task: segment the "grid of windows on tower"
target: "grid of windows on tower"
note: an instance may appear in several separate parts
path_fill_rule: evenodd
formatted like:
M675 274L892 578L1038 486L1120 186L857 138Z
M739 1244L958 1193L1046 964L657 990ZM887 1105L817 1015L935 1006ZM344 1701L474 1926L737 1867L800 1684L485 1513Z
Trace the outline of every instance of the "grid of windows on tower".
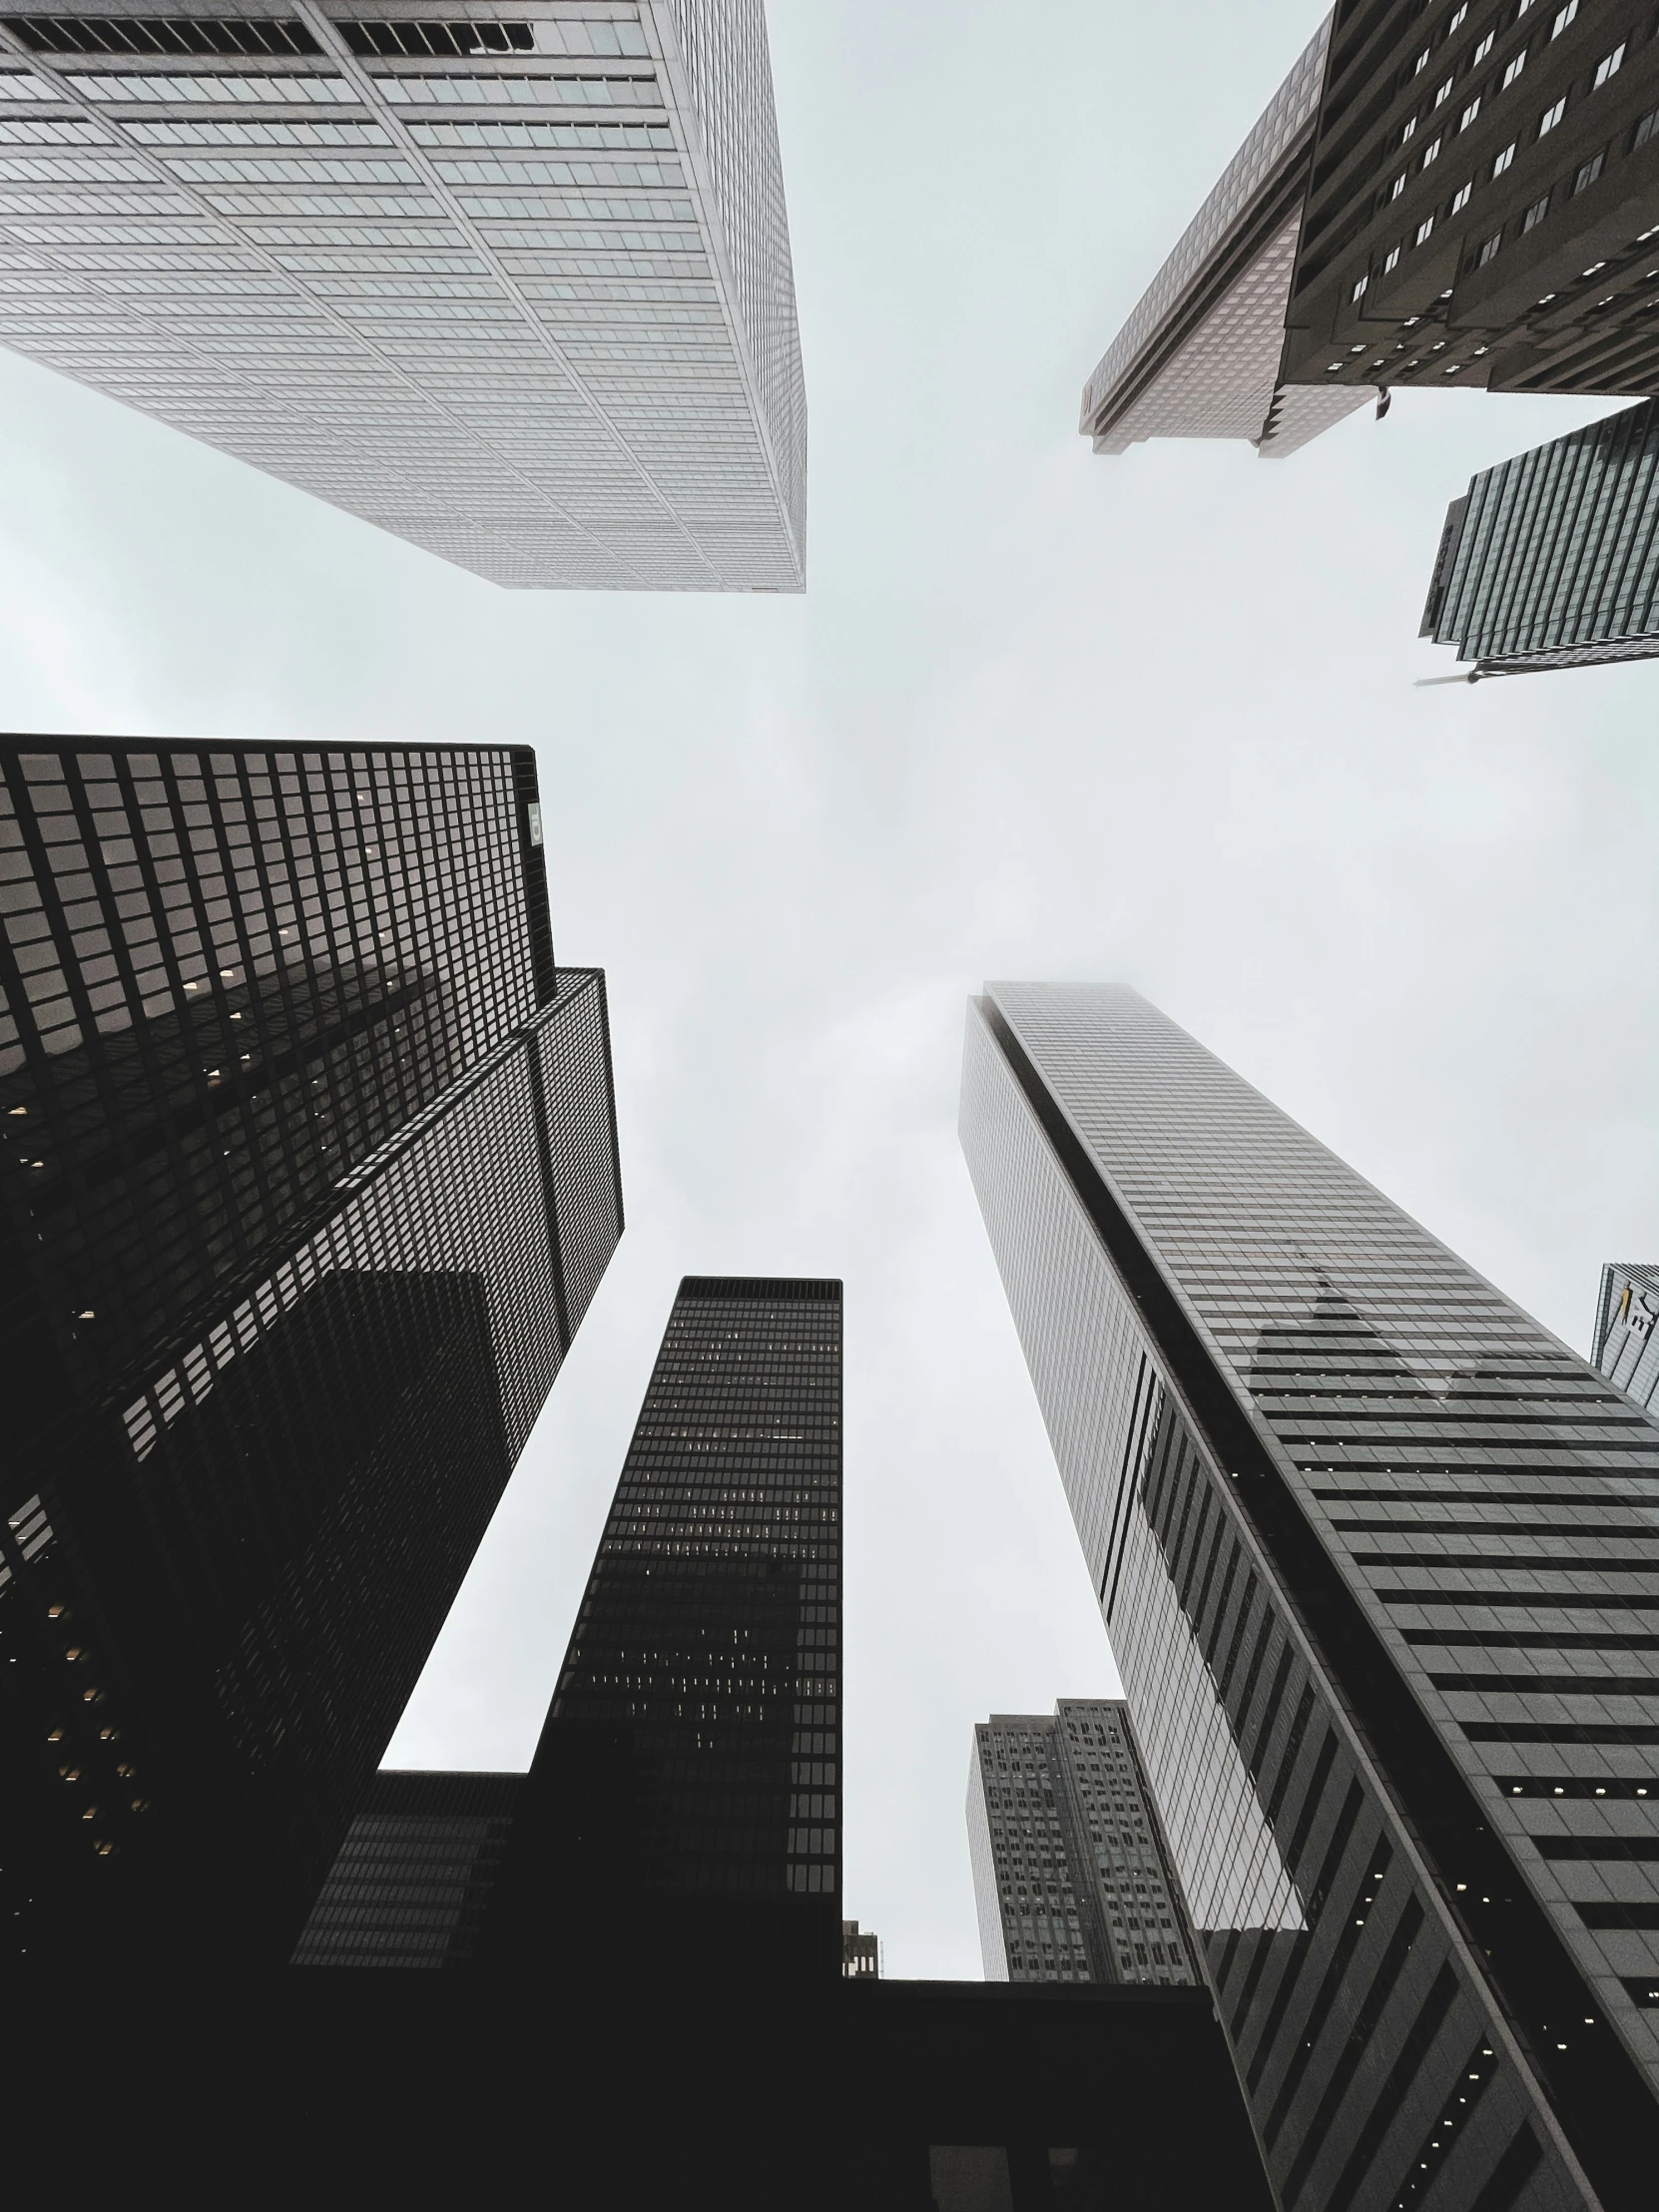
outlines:
M1638 1408L1173 1024L1125 989L997 984L971 1009L963 1082L963 1145L1128 1695L1167 1840L1274 2177L1287 2202L1344 2212L1388 2172L1408 2202L1418 2172L1448 2161L1446 2186L1502 2204L1585 2200L1584 2170L1604 2203L1629 2205L1659 2087L1659 1802L1653 1797L1659 1645L1646 1618L1659 1603L1659 1433ZM1453 2111L1472 2053L1482 2054L1478 2110Z
M500 584L523 588L800 591L805 557L806 409L763 0L618 0L600 15L564 0L531 0L511 20L458 22L300 12L282 17L167 17L99 0L99 12L19 12L0 19L0 341Z
M619 1842L644 1890L714 1897L839 1899L840 1285L807 1280L686 1278L676 1301L574 1631L532 1775L567 1766L598 1738L622 1746L614 1789L638 1808L634 1830Z
M1051 1718L995 1716L977 1728L968 1802L970 1844L987 1976L994 1979L1108 1981L1183 1986L1197 1981L1177 1881L1167 1859L1154 1806L1140 1769L1126 1707L1115 1701L1062 1700Z

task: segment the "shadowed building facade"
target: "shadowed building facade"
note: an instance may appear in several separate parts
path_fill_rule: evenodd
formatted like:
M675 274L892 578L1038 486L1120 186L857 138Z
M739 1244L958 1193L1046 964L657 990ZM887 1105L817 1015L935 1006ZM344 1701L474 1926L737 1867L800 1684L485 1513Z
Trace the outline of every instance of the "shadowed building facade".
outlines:
M1659 1671L1649 1617L1659 1599L1659 1436L1624 1396L1176 1026L1124 988L996 983L970 1008L962 1101L963 1145L1107 1625L1204 1962L1281 2204L1300 2212L1642 2204L1659 2113L1659 1813L1650 1794L1659 1739Z
M0 1325L13 1447L0 1541L0 1723L7 1928L24 1955L208 1943L225 1958L284 1956L368 1783L622 1225L602 976L553 966L532 756L521 752L8 744L0 747L4 1305Z
M1200 1983L1178 1884L1136 1746L1126 1704L1120 1700L1060 1700L1052 1717L995 1715L975 1729L966 1819L986 1979L1118 1982L1187 1987Z
M25 2L0 19L0 342L501 585L518 588L799 592L804 587L808 421L763 0L529 0L506 15L422 5L163 13L139 0L35 8Z

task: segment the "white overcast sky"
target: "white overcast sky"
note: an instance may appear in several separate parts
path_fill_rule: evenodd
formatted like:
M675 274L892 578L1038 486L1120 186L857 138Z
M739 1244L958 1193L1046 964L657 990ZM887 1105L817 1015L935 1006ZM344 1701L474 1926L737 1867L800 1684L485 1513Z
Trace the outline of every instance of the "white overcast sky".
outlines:
M675 1287L682 1272L835 1273L846 1280L846 1909L882 1934L888 1973L979 1975L962 1806L972 1721L1115 1689L1115 1674L953 1133L963 1000L988 975L1131 981L1581 1350L1601 1260L1659 1256L1656 668L1647 666L1415 691L1412 679L1455 665L1414 636L1445 503L1476 469L1608 410L1610 403L1403 393L1381 426L1366 411L1287 462L1261 463L1246 445L1164 444L1098 460L1074 431L1080 384L1319 20L1289 1L772 0L774 57L812 419L810 591L805 599L506 594L14 356L0 352L0 726L23 730L316 741L530 740L539 748L558 953L610 971L628 1232L388 1756L409 1765L522 1767L532 1749Z

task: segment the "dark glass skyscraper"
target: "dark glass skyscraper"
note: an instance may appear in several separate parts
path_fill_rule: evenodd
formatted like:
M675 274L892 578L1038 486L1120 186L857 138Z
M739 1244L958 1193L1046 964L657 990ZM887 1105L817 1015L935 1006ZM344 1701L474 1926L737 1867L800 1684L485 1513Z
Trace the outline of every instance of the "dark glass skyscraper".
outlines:
M1654 657L1659 651L1659 409L1650 400L1480 472L1448 509L1419 634L1456 647L1459 660L1475 662L1475 678Z
M595 1945L610 1962L641 1946L657 1961L839 1974L841 1285L831 1280L686 1277L675 1302L536 1755L503 1876L502 1940L517 1955ZM603 1912L572 1914L572 1899L588 1900Z
M4 1286L0 1325L12 1445L0 1545L5 1923L30 1956L78 1943L283 1957L356 1807L621 1229L603 977L553 967L533 761L528 752L8 744L0 748L0 845Z
M1609 1383L1160 1013L1126 989L996 983L970 1011L962 1105L963 1144L1113 1645L1224 2025L1285 2212L1646 2204L1659 2122L1659 1806L1654 1795L1659 1696L1659 1431Z

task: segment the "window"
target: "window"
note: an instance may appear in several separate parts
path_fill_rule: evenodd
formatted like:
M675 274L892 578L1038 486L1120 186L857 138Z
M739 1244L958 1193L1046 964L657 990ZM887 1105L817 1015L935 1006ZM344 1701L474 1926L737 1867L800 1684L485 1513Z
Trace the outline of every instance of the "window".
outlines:
M1426 241L1431 234L1434 226L1434 218L1431 214L1418 226L1414 236L1413 245L1419 247Z
M1632 139L1632 151L1649 142L1659 130L1659 110L1655 110L1642 118L1636 125Z
M1500 248L1502 236L1501 231L1481 243L1475 254L1473 266L1477 268L1486 266L1496 255Z
M1592 89L1598 89L1610 79L1621 68L1626 48L1622 42L1598 63L1594 75Z
M1365 294L1369 284L1369 273L1356 281L1352 288L1351 295L1351 303L1356 302Z
M1491 175L1494 179L1503 174L1512 163L1516 150L1516 143L1512 142L1494 158Z
M1549 197L1547 193L1543 198L1532 204L1523 214L1520 227L1523 235L1529 232L1544 220L1549 208Z
M1401 251L1400 247L1394 246L1385 257L1383 264L1383 273L1388 274L1397 266Z
M1450 36L1457 30L1466 17L1468 10L1467 0L1462 0L1462 3L1455 8L1448 22L1446 36Z
M1415 61L1412 72L1413 77L1421 73L1427 67L1431 54L1431 49L1424 49Z
M1416 128L1416 119L1413 115L1405 121L1400 134L1400 143L1404 144L1413 136Z
M1451 214L1457 214L1468 204L1472 191L1472 180L1468 180L1453 197L1451 204Z
M1472 60L1473 65L1478 66L1487 56L1491 50L1495 39L1495 29L1486 33L1477 44L1473 51Z
M1448 78L1437 88L1434 98L1434 105L1437 109L1450 95L1453 88L1453 78Z
M1420 168L1425 169L1437 158L1441 145L1441 139L1437 137L1424 149L1420 162Z
M1565 95L1542 114L1539 120L1536 135L1540 138L1554 129L1562 120L1566 104Z
M1459 119L1458 130L1465 130L1471 125L1478 115L1482 103L1477 95L1463 110Z
M1390 202L1398 198L1403 192L1406 181L1404 174L1400 174L1393 182L1388 192L1387 198Z
M1520 75L1525 68L1526 54L1524 49L1511 59L1502 76L1500 89L1507 89Z
M1578 169L1574 177L1572 189L1574 194L1580 193L1595 182L1602 173L1605 161L1605 150L1600 152Z
M1559 36L1567 28L1577 15L1579 0L1567 0L1567 4L1560 8L1553 19L1549 36L1551 40Z

